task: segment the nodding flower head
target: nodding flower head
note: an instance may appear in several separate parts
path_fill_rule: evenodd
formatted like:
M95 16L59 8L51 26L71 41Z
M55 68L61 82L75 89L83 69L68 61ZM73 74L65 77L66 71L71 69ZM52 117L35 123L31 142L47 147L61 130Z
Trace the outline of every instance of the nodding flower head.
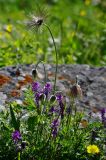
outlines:
M77 98L78 97L82 98L82 90L80 86L81 85L76 84L72 86L71 91L71 95L73 98Z
M12 134L12 138L15 143L22 139L20 132L17 130L15 130Z
M76 77L76 81L75 85L73 85L70 89L71 92L70 93L73 98L81 98L82 100L82 90L79 84L77 83L79 82L78 79L78 74Z

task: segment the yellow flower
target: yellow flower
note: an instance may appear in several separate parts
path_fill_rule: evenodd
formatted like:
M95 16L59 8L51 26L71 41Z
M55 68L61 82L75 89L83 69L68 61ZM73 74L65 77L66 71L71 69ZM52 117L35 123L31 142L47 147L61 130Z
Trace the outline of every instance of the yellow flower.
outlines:
M92 0L85 0L85 5L90 5L91 1Z
M99 153L100 152L99 148L95 145L89 145L87 148L87 153L96 154L94 153Z
M80 16L83 16L81 17L86 16L86 11L85 10L81 10L80 12Z
M6 31L10 33L12 32L12 28L13 28L11 24L10 24L6 26Z
M2 32L0 32L0 38L2 38Z

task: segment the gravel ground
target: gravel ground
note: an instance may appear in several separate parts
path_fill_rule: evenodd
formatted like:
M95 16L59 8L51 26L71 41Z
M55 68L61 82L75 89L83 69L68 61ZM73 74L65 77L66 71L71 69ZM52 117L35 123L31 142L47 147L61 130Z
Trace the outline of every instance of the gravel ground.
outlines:
M67 93L66 94L70 92L70 88L74 85L76 80L76 76L78 75L78 84L81 86L83 94L83 98L77 101L77 104L80 108L84 108L88 110L94 108L102 109L100 108L106 107L106 67L91 67L87 65L60 65L58 66L57 87L59 91L60 89L63 93ZM14 100L21 104L22 103L24 98L23 91L25 91L28 85L32 83L32 71L35 67L34 63L33 65L24 65L12 66L0 68L0 110L2 110L6 103L10 101L14 101ZM55 66L53 65L48 65L48 64L44 67L46 67L46 72L48 76L48 81L52 81L53 83L55 71ZM44 81L44 78L43 65L39 64L38 69L38 76L37 81Z

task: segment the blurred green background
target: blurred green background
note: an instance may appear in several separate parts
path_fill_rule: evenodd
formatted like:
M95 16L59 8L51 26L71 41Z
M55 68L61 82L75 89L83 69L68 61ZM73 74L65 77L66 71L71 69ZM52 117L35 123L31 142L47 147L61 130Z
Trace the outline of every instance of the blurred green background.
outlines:
M55 63L55 56L54 47L49 33L45 27L40 33L35 33L30 31L26 28L25 23L28 19L30 14L36 14L36 10L38 6L42 8L47 8L49 16L46 22L51 29L54 36L58 51L59 61L60 64L77 64L87 64L95 66L106 66L106 0L0 0L0 67L11 65L24 64L28 64L35 63L40 60L44 60L47 63Z

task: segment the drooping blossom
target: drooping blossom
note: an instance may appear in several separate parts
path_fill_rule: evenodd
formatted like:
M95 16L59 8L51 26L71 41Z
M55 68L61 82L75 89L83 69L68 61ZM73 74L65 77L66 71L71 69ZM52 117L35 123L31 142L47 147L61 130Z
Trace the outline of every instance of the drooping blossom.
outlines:
M70 90L70 95L74 98L78 98L78 96L81 100L82 98L82 90L80 86L81 85L75 84L75 86L74 84Z

